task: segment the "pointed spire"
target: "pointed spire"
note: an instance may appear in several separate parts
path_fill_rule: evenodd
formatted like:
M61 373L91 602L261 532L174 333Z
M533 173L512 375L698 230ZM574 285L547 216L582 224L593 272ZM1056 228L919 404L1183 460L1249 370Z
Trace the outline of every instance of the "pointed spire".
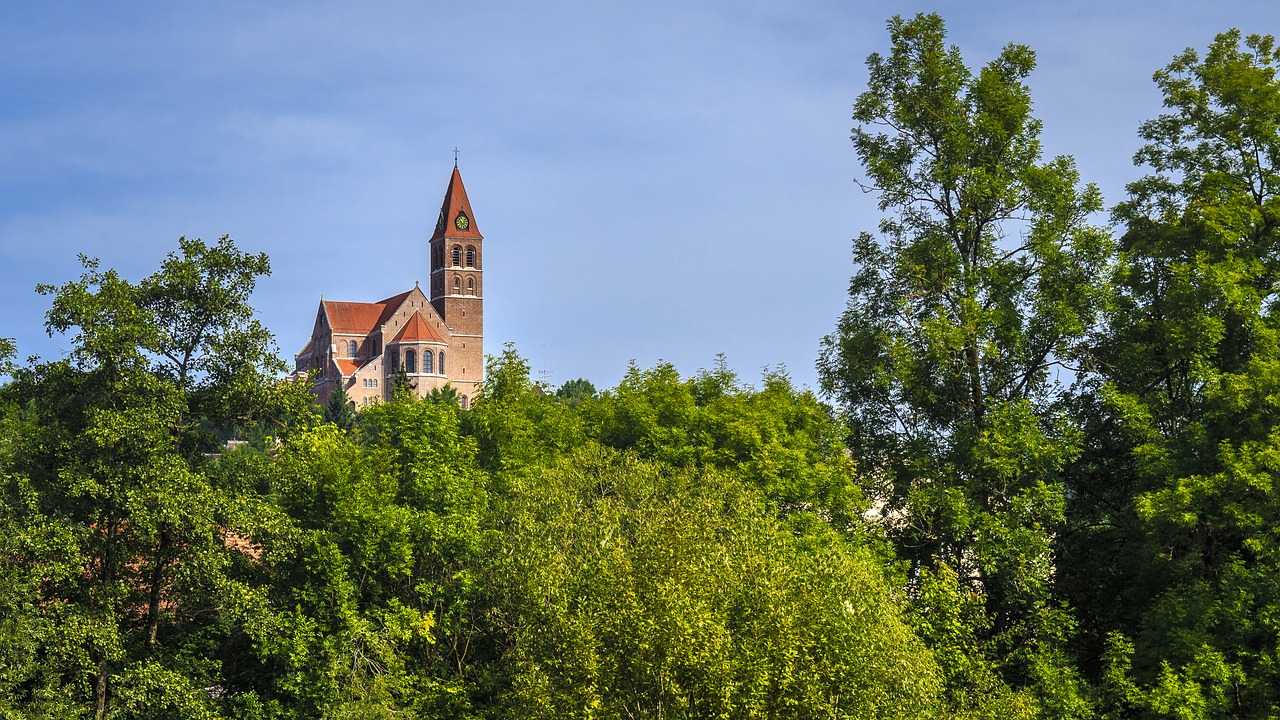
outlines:
M444 200L432 239L448 237L483 239L479 233L459 171L455 164L446 192Z

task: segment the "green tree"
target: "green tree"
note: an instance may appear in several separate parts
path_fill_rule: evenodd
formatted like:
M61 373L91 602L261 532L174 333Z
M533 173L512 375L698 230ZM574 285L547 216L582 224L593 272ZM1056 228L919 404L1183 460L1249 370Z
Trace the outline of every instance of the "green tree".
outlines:
M0 375L6 376L11 374L15 370L14 358L17 352L16 344L12 338L0 338Z
M340 382L330 393L324 412L326 420L345 430L349 430L355 425L356 415L354 405Z
M1060 471L1078 452L1080 434L1057 407L1066 390L1059 369L1070 366L1106 294L1099 280L1112 248L1107 232L1088 223L1102 203L1095 186L1082 186L1069 156L1042 161L1039 132L1025 79L1035 66L1033 51L1011 44L975 74L966 67L957 48L946 45L944 22L935 14L890 20L891 52L868 57L869 86L854 105L854 145L884 212L879 237L864 233L853 243L857 271L850 283L850 301L834 333L825 338L819 366L822 387L844 409L864 483L881 503L901 555L914 565L919 590L952 577L958 594L979 593L981 613L970 621L973 638L945 669L961 705L985 691L984 663L990 662L1013 688L1031 688L1044 708L1064 717L1082 712L1070 669L1060 652L1072 620L1053 596L1053 534L1062 526L1065 500Z
M412 395L416 387L416 382L409 375L403 364L397 364L394 368L391 376L388 381L393 396L401 394Z
M841 427L832 413L809 392L797 391L782 373L766 373L761 390L748 387L720 359L715 368L685 379L667 362L650 369L630 368L618 387L601 394L597 401L579 408L591 436L605 445L676 467L717 468L763 490L782 516L812 515L847 534L861 527L860 514L866 509L863 495L853 481L852 467L841 438Z
M510 475L499 521L505 553L494 553L485 583L500 600L490 616L504 649L495 717L576 718L599 717L825 717L858 718L929 717L937 711L940 681L930 654L902 620L897 603L874 555L840 539L831 530L798 535L776 519L758 490L717 470L678 469L598 447L584 447L538 470Z
M556 390L555 396L562 401L572 406L576 406L587 400L596 397L597 391L594 385L584 378L579 378L567 381Z
M267 271L265 256L242 253L226 237L213 246L184 238L158 271L135 285L86 258L80 280L37 288L54 298L46 319L49 332L73 333L70 357L17 370L2 397L18 408L20 433L2 491L20 537L43 543L19 554L22 569L45 577L34 613L51 631L39 639L49 675L57 675L96 716L196 717L215 713L213 698L203 689L219 683L216 663L205 659L204 648L218 636L220 592L241 562L226 541L243 520L244 503L235 502L209 473L215 430L232 431L241 424L270 423L299 412L296 390L278 389L269 335L253 319L247 300L257 278Z
M486 639L475 631L479 608L476 564L485 551L487 498L473 440L460 434L458 408L397 393L390 401L363 409L351 434L327 424L289 439L269 471L279 518L256 537L262 543L265 579L252 588L257 610L244 623L253 654L246 662L253 668L228 688L241 698L252 696L264 707L283 707L289 717L469 717L476 659Z
M21 472L19 459L25 438L33 437L29 421L23 418L19 407L8 397L0 396L0 579L0 717L85 717L84 706L76 704L75 685L66 677L67 657L49 654L60 634L58 612L43 612L42 587L63 580L63 575L77 571L72 565L58 562L76 542L70 530L55 523L35 521L27 514L27 504L35 493L29 477ZM11 342L0 338L0 372L13 373L12 358L16 351Z
M1094 651L1120 688L1115 707L1136 709L1152 717L1271 717L1280 701L1276 618L1280 612L1280 547L1273 529L1280 524L1280 497L1274 484L1280 440L1276 398L1280 389L1280 292L1280 130L1280 52L1271 36L1244 36L1234 30L1217 36L1203 55L1189 48L1154 76L1169 111L1140 126L1145 143L1134 158L1153 172L1129 186L1129 199L1114 210L1126 230L1120 242L1116 303L1096 348L1095 402L1085 407L1094 449L1079 466L1072 538L1062 561L1067 581L1079 599L1097 608L1088 627Z
M479 447L481 464L488 470L509 469L540 464L552 457L581 444L586 438L582 421L571 408L550 398L542 387L531 381L529 364L509 343L498 357L488 357L484 384L467 417L467 431L475 437Z
M426 398L432 402L438 404L451 407L460 407L460 395L454 387L450 383L446 383L444 386L434 388L427 394Z

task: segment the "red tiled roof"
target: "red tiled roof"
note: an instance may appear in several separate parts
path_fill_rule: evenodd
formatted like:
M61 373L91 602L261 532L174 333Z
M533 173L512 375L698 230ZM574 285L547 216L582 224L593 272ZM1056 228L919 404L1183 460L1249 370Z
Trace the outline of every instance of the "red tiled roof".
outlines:
M302 350L295 354L295 358L300 358L307 355L311 352L313 341L309 340Z
M477 225L458 168L455 166L445 194L440 217L432 239L443 237L483 239ZM460 213L465 214L466 219L466 227L462 229L458 228L457 220Z
M420 342L446 344L443 339L422 316L420 312L415 312L410 319L392 341L393 343L408 342Z
M361 363L351 359L340 358L335 360L344 378L352 375L361 367Z
M410 290L382 300L378 303L382 308L377 320L377 327L385 324L400 307L412 290Z
M384 305L376 303L346 302L323 300L332 332L342 333L367 334L377 328L380 323L380 318L384 311Z

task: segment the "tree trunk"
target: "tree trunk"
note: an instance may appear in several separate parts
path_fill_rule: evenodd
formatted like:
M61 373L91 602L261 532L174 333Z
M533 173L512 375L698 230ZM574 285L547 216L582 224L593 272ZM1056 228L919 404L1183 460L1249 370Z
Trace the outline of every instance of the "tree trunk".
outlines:
M99 577L101 588L105 591L114 582L116 557L115 548L115 540L120 528L118 522L113 518L103 520L106 530L106 541L103 548ZM105 715L107 697L108 675L108 658L106 650L101 650L97 660L97 672L94 680L95 720L102 720ZM103 592L103 598L109 595Z
M148 649L154 648L157 640L164 569L167 564L166 554L169 544L168 540L169 536L167 531L162 530L160 535L155 554L155 559L150 584L150 595L148 611L148 638L147 645Z
M94 690L95 700L95 720L103 720L105 715L107 686L107 659L104 653L98 660L98 671L95 680L95 686Z
M971 411L976 426L982 429L984 420L985 401L982 383L979 352L976 338L971 338L966 342L966 346L964 351L966 364L968 370L972 407Z

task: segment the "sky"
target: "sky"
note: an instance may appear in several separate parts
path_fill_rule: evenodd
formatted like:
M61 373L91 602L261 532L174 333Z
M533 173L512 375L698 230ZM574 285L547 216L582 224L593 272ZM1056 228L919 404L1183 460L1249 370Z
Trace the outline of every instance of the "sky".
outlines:
M1161 98L1150 76L1186 47L1202 48L1228 27L1259 33L1280 31L1280 3L1237 0L1133 3L1090 0L1071 2L715 1L367 2L49 2L0 2L0 335L16 339L20 357L61 358L70 341L43 331L49 299L33 287L77 278L81 253L135 281L153 272L181 235L212 240L228 233L243 250L269 253L272 269L251 300L289 361L308 339L319 299L375 301L427 281L427 247L458 147L460 168L484 242L486 352L511 344L551 386L583 376L602 388L616 385L630 366L671 362L685 375L715 365L717 353L748 383L781 366L799 386L817 387L816 358L846 303L853 236L876 228L880 217L849 139L852 102L866 88L866 55L889 48L885 23L892 15L938 12L971 68L988 62L1009 42L1028 44L1037 52L1038 68L1029 80L1046 156L1074 155L1083 180L1099 184L1109 207L1143 171L1131 164L1140 122L1161 113Z

